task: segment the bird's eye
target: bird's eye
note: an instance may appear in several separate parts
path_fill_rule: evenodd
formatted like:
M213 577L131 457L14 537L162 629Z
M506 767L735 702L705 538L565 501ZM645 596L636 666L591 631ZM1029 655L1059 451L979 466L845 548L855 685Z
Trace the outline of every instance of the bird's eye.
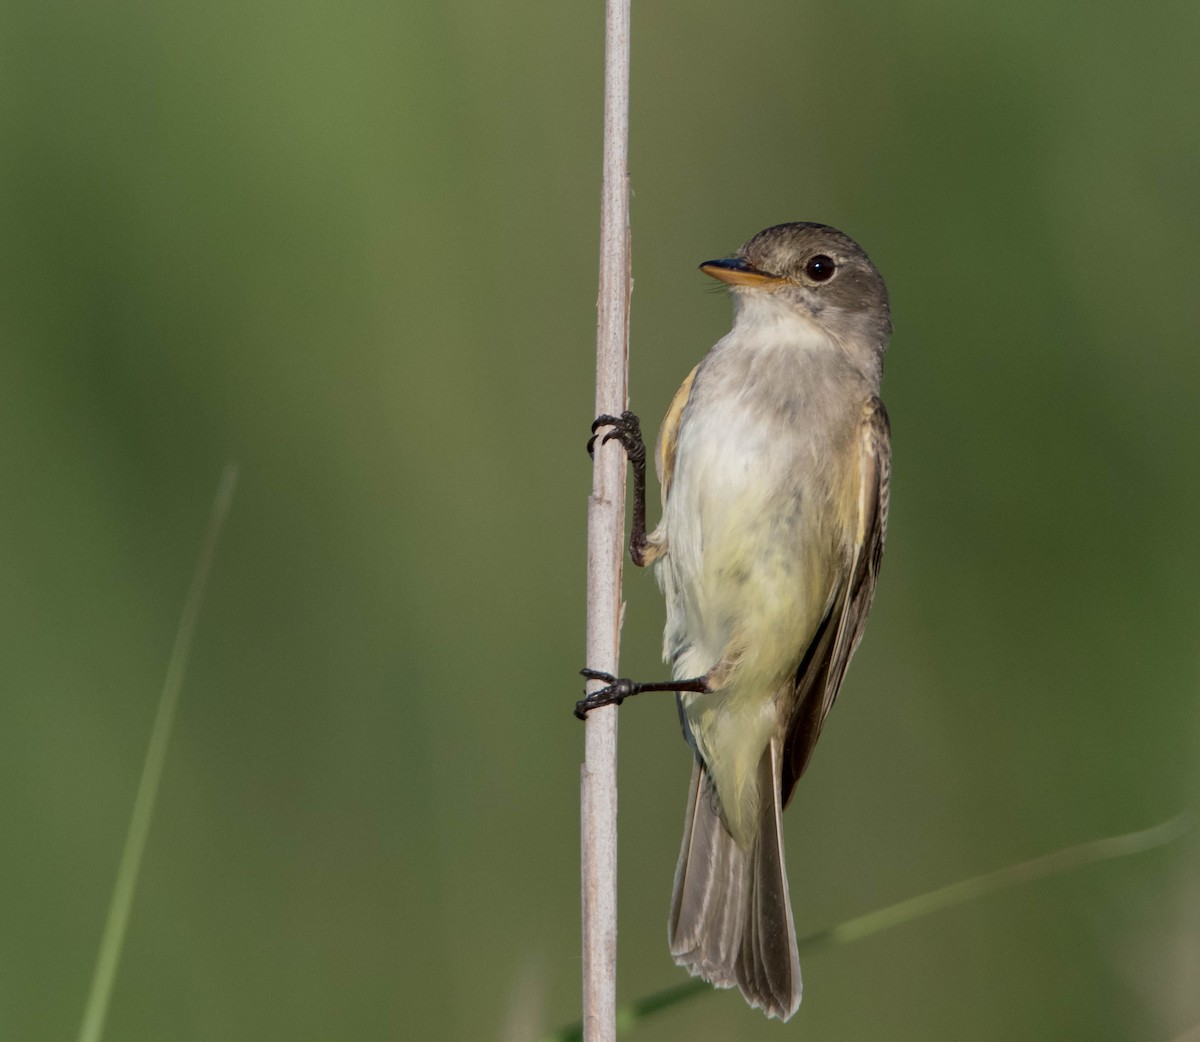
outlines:
M806 262L804 270L808 278L816 282L824 282L831 278L835 272L836 265L833 259L826 255L820 254L812 257Z

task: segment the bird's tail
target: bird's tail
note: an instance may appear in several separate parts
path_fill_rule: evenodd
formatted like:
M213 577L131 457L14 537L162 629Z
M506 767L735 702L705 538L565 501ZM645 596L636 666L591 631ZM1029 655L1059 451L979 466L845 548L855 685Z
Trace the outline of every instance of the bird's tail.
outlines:
M682 847L676 871L669 927L670 949L677 963L718 987L738 987L751 1006L762 1009L768 1016L788 1020L801 1001L801 978L783 852L778 751L771 742L760 763L759 792L763 806L761 824L749 850L739 847L722 821L718 796L707 771L697 758L693 771Z

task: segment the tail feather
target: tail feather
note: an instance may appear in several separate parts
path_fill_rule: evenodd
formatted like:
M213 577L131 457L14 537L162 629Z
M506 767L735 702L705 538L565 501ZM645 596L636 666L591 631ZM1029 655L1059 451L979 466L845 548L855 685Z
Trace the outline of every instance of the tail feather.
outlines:
M749 852L738 846L722 822L718 797L708 774L699 760L694 766L680 858L677 866L669 929L670 948L676 962L717 987L739 987L749 1004L785 1021L796 1011L801 999L801 978L783 854L778 753L773 742L764 753L760 769L760 792L764 806L761 824Z

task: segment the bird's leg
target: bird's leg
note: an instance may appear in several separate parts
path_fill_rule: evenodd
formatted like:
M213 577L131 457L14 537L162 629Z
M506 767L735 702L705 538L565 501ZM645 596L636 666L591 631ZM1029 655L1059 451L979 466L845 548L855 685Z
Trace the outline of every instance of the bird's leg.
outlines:
M633 564L643 568L649 560L645 518L646 512L646 450L640 428L639 418L627 409L619 417L607 414L600 415L592 424L592 435L587 444L587 452L592 455L598 437L602 445L613 439L618 440L625 449L634 477L632 520L629 547ZM596 431L605 425L613 428L601 437Z
M606 685L577 702L574 714L581 720L585 719L587 713L593 709L607 705L620 705L625 698L648 691L662 691L706 693L709 689L707 675L695 678L658 682L644 683L617 677L606 672L586 668L580 671L585 678L605 681Z
M624 448L634 475L633 501L629 550L634 564L642 568L651 560L646 533L646 451L638 416L627 409L619 416L603 414L592 423L592 435L587 444L588 453L592 456L598 438L601 445L616 438ZM588 679L602 680L607 684L578 702L574 714L583 721L590 710L607 705L620 705L627 697L647 691L707 691L707 682L705 677L657 683L640 683L601 671L584 668L580 673ZM596 432L607 426L613 428L602 436Z

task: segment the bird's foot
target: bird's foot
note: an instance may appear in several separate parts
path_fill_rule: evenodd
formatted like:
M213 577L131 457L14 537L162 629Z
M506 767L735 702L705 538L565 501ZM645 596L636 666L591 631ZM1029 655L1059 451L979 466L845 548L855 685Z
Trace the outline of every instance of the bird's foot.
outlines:
M588 712L599 707L609 705L620 705L627 696L636 693L637 684L628 678L619 678L607 672L585 668L579 671L584 678L604 681L606 685L590 694L576 703L575 714L578 719L584 720Z
M619 705L627 698L647 691L681 691L704 692L708 690L707 677L645 683L617 677L607 672L586 668L579 671L584 678L604 681L606 686L595 691L576 703L575 714L582 721L591 710L608 705Z
M627 409L619 416L603 414L596 418L591 427L593 433L587 444L588 455L593 455L598 437L602 445L613 439L618 440L623 446L630 461L635 464L645 464L646 451L638 416ZM598 433L599 429L606 426L613 428L602 436Z

